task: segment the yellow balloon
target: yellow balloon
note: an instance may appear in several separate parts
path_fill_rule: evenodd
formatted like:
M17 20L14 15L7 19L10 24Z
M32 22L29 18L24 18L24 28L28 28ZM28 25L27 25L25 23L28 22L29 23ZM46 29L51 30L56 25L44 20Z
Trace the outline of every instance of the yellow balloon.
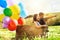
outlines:
M16 19L16 21L19 17L20 13L20 8L16 5L12 5L14 6L10 6L10 8L12 11L13 12L11 17L12 19Z
M0 22L2 22L4 17L6 16L4 14L0 14Z

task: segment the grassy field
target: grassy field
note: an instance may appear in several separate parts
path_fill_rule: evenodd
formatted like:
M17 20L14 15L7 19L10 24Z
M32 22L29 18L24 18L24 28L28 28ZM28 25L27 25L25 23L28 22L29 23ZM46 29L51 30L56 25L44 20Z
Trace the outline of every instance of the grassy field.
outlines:
M60 40L60 26L49 26L49 29L48 36L47 40ZM7 29L3 29L0 23L0 40L12 40L10 39L15 38L15 33L16 35L15 31L10 31ZM29 17L26 21L28 21L25 23L32 25L32 23L30 23L31 19ZM35 37L34 40L45 40L43 38ZM4 17L3 13L1 16L0 14L0 20L1 22ZM59 19L60 21L60 12L58 13ZM53 24L50 22L49 22L49 23ZM26 38L23 39L26 40ZM56 12L56 14L57 14L57 13ZM48 15L48 14L47 13L47 15ZM49 15L50 15L50 14L49 13ZM52 21L52 20L51 19L51 21Z
M51 40L60 40L60 26L49 26L49 29L48 38L46 39ZM15 31L9 31L8 29L4 29L0 28L0 40L12 40L10 39L15 37ZM43 40L43 37L42 39L37 37L35 37L34 40ZM26 38L23 39L26 40Z

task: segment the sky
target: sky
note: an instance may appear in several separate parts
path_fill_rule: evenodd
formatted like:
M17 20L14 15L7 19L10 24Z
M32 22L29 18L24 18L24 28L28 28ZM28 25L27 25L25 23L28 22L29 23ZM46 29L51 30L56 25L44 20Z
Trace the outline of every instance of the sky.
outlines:
M52 12L60 12L60 0L14 0L15 5L16 4L20 4L18 3L23 2L25 10L26 10L27 15L33 14L41 12L47 13ZM0 6L0 14L2 14L4 9L5 8L1 8Z

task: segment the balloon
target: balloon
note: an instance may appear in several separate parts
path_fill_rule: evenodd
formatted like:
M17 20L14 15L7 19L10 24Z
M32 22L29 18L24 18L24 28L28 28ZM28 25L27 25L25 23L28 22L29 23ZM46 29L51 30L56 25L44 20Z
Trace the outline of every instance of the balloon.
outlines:
M6 28L7 28L10 20L10 18L6 16L3 20L3 27Z
M10 16L8 17L12 16L12 12L11 9L7 8L5 8L4 11L5 16Z
M19 5L21 9L24 9L22 1L21 3L20 1Z
M7 5L6 1L2 0L0 0L0 6L4 8L8 7L7 6Z
M18 24L18 21L16 20L14 20L14 21L17 27Z
M20 15L20 17L25 18L27 16L24 10L21 10Z
M3 28L7 28L8 26L8 25L3 23L3 25L2 23Z
M19 7L21 8L20 17L25 18L27 16L25 11L24 8L23 4L21 3L19 3Z
M12 6L13 4L13 0L6 0L8 5L8 6Z
M19 17L19 13L20 11L18 6L14 5L9 7L11 8L9 9L11 9L13 13L11 17L13 19L18 19Z
M5 0L0 0L1 1L7 1Z
M16 30L17 27L16 26L15 22L12 20L11 19L8 25L8 30L12 31Z
M23 25L23 19L20 17L18 20L18 24Z

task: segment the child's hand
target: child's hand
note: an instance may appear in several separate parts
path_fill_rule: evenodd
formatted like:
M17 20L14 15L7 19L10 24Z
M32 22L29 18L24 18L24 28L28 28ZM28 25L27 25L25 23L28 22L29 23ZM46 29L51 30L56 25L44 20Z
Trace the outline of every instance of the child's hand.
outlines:
M49 25L42 25L40 26L46 27Z
M46 27L47 26L49 25L42 25Z

